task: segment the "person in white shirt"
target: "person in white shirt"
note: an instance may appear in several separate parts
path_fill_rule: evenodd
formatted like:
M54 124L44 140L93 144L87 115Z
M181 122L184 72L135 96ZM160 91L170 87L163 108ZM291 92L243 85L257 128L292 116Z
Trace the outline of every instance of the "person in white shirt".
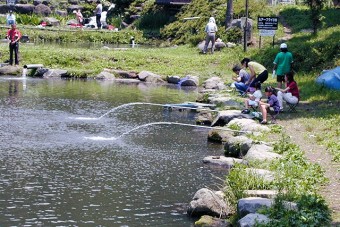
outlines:
M250 112L249 107L252 107L257 108L262 97L261 87L261 83L259 82L258 81L255 85L255 87L256 91L252 94L248 94L249 98L245 100L245 109L240 112L244 114L249 114Z
M210 17L208 22L205 28L206 36L205 45L203 51L204 54L208 53L207 52L208 46L210 42L212 43L211 50L212 55L214 52L215 41L216 37L216 33L218 29L217 28L214 17Z
M101 19L102 9L102 5L100 0L99 0L96 2L97 4L95 11L96 18L97 28L100 29L101 29Z
M16 23L16 20L15 15L14 15L12 10L10 10L8 15L6 17L6 21L7 25L11 25Z

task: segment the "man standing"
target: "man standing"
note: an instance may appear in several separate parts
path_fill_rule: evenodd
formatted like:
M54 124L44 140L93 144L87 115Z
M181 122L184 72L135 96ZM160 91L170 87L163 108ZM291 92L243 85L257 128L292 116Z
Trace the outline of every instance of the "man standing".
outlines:
M280 52L277 54L273 63L274 64L273 71L273 76L277 75L278 88L282 88L282 84L284 81L285 75L292 70L293 58L292 53L288 51L287 44L283 43L280 46Z
M205 27L206 36L205 45L203 51L204 54L208 53L207 52L208 46L211 41L212 46L211 47L211 52L213 55L214 51L215 43L217 28L214 17L210 17L209 20L209 21Z
M13 24L12 23L10 31L9 29L7 33L7 38L9 41L10 59L9 61L10 65L13 65L13 51L15 55L15 65L19 65L19 41L21 37L21 34L19 30L17 29L15 24Z
M101 29L101 19L102 9L102 5L100 0L97 0L96 4L97 2L97 5L95 10L96 18L97 28L100 29Z

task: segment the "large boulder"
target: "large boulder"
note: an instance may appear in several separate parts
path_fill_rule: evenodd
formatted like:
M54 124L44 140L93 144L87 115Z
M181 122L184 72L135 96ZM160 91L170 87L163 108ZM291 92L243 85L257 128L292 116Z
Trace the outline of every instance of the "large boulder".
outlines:
M199 80L197 76L188 75L186 76L180 80L178 84L181 86L197 87L199 84Z
M241 159L233 158L222 156L208 156L203 159L203 163L209 165L223 168L230 169L236 164L234 163L241 163L246 164L246 162L245 161Z
M234 118L236 119L232 119L227 125L228 126L233 125L237 125L240 129L241 131L245 131L249 133L253 133L257 135L261 134L262 133L268 133L270 132L270 128L264 125L262 125L252 119Z
M55 13L60 16L65 17L68 15L67 11L63 10L55 10Z
M42 4L46 5L46 6L50 4L50 1L48 0L33 0L33 5L38 6L36 5Z
M151 72L147 71L141 71L138 75L139 80L144 81L150 83L165 83L165 82L162 78L161 76Z
M207 215L203 215L199 220L195 222L195 227L228 227L233 226L227 220L213 217Z
M213 127L208 133L208 140L213 142L217 142L220 143L229 141L229 139L234 137L234 134L229 128L225 127ZM228 129L229 130L224 130L224 129Z
M254 24L252 19L248 18L247 21L247 38L246 36L247 43L252 43L253 33L253 24ZM244 30L244 27L242 27L242 19L233 19L231 23L231 27L236 27L241 29Z
M44 79L45 78L58 77L60 78L61 77L69 77L68 71L67 70L59 69L49 69L48 71L43 74Z
M225 152L225 156L230 157L241 158L246 155L248 151L252 145L253 141L247 137L243 136L238 136L230 138L228 141L227 140L224 146Z
M16 4L15 6L15 10L13 10L19 14L32 14L34 12L35 6L32 4Z
M268 217L262 214L255 213L251 213L240 219L237 224L238 227L250 227L257 226L259 224L268 224L270 220Z
M212 112L208 110L202 110L197 114L196 119L196 123L202 125L208 125L210 126L213 119L214 118ZM209 135L208 138L209 140Z
M173 84L178 84L180 82L181 78L178 76L167 76L167 82Z
M35 7L33 12L36 14L44 16L48 16L52 13L51 9L47 6L43 4L40 4L36 6Z
M0 75L20 75L21 73L21 68L19 66L15 66L8 65L1 67L0 68Z
M55 26L60 26L60 21L55 18L50 17L46 17L42 20L48 24L46 25Z
M70 14L74 13L72 12L79 9L81 9L82 11L83 8L84 7L76 4L72 4L74 5L69 5L67 8L67 12Z
M222 40L218 39L217 39L215 43L215 50L219 50L218 51L225 47L226 47L226 45ZM197 48L201 51L205 50L204 49L205 44L205 40L201 42L197 45ZM210 41L207 48L208 48L209 51L212 47L212 43Z
M276 159L278 159L282 157L281 155L273 152L273 147L263 144L254 144L248 151L246 155L245 154L244 159L251 161L257 160L258 161L270 161Z
M204 215L209 215L214 217L225 218L230 214L230 210L223 198L218 193L206 188L201 188L203 189L198 190L195 194L192 201L190 203L187 212L188 215L194 217L200 217Z
M247 114L242 114L240 110L226 110L224 111L219 111L217 117L213 120L212 125L213 126L223 126L227 124L234 119L237 118L242 119L251 118L253 117Z
M215 49L219 51L220 50L228 46L222 41L216 41L215 44Z
M263 198L255 197L250 197L246 198L243 198L239 200L238 201L237 208L237 212L239 217L242 218L251 213L256 213L261 209L265 208L269 208L274 204L274 200L272 199ZM293 202L283 201L283 208L287 210L293 210L297 212L298 208L297 204Z
M96 74L95 79L106 80L114 80L115 78L114 74L110 73L110 72L103 70L105 71L103 71L97 75Z
M35 77L43 77L45 73L46 73L50 70L47 68L43 68L43 67L41 68L35 69L34 68L35 72L32 71L32 76Z
M219 77L212 77L210 78L205 81L204 81L202 85L204 89L210 89L223 90L227 87L224 84L223 80Z
M240 109L244 106L239 103L241 102L236 101L234 97L226 96L222 94L213 94L208 97L208 99L209 103L226 106L230 109Z
M138 78L138 76L136 72L131 71L127 71L116 69L107 69L106 71L110 72L111 73L120 78L134 79Z
M11 9L13 8L9 5L5 4L0 4L0 14L7 14L10 9Z
M253 197L249 197L247 198L243 198L238 201L237 208L237 212L239 217L242 218L251 213L255 213L260 209L264 208L268 208L272 206L273 202L273 200L272 199Z

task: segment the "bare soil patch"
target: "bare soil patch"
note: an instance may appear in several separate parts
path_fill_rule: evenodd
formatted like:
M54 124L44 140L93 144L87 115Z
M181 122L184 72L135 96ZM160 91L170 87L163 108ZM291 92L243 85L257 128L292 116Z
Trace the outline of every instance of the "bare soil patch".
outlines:
M308 122L308 118L300 118L307 112L309 113L323 110L327 104L323 103L314 103L312 104L304 102L299 104L297 113L287 113L283 112L278 118L277 124L284 126L284 132L291 137L291 141L295 144L299 146L302 151L304 151L306 158L311 162L319 164L325 170L325 176L329 179L329 183L323 186L322 187L321 194L327 202L332 213L333 222L331 226L340 226L340 163L332 162L332 156L326 149L326 147L317 143L315 136L320 128L315 124L311 126L312 122ZM334 125L334 127L339 127L339 125ZM334 103L332 103L332 107L334 108ZM340 103L336 103L337 107Z

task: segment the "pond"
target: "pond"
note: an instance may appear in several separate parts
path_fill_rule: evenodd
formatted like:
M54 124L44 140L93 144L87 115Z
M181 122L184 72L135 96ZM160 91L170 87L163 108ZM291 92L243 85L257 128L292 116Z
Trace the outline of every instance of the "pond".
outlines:
M223 178L224 172L204 166L201 160L208 155L221 155L223 146L207 142L208 129L174 124L152 124L159 122L174 122L195 125L195 111L170 111L159 105L125 105L136 102L163 104L195 101L197 90L183 90L176 87L140 84L127 84L110 81L46 79L0 77L0 175L0 226L172 226L193 226L194 220L186 215L186 207L198 189L205 187L217 190L222 183L215 178Z

